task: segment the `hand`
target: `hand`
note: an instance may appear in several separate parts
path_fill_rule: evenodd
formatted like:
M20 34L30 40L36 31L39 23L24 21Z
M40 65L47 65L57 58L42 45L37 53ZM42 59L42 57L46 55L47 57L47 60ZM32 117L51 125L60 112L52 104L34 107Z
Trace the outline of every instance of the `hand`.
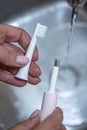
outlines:
M64 126L62 125L63 115L63 114L60 108L56 108L54 112L45 120L41 123L40 122L40 111L37 111L33 113L31 117L27 120L20 123L14 127L13 127L8 130L66 130Z
M8 25L0 24L0 81L2 81L8 83L12 85L19 86L23 86L28 82L15 78L15 76L19 68L27 64L29 60L28 58L24 56L25 53L29 44L30 40L30 36L23 30L19 28ZM40 78L39 77L41 73L39 66L34 62L38 60L38 51L36 47L33 55L32 62L30 66L29 76L28 79L29 77L28 83L35 84L39 83L40 82ZM19 49L21 48L17 46L12 44L11 42L18 42L23 49ZM24 48L24 52L23 50Z

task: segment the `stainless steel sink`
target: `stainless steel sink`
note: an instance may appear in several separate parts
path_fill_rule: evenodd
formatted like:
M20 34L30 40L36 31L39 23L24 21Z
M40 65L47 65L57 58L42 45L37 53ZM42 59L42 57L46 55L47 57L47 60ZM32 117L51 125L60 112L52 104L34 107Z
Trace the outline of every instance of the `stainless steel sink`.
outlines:
M47 0L43 2L42 0L27 0L25 1L21 0L17 1L13 0L1 0L0 7L0 19L1 23L5 23L20 27L26 30L32 37L32 34L37 23L37 22L41 22L40 23L48 26L48 31L46 37L42 40L38 40L37 46L38 46L39 53L40 57L38 63L40 65L42 72L41 79L42 79L41 83L36 86L36 87L32 85L28 84L25 87L21 88L14 87L1 82L0 85L0 130L4 130L17 123L29 117L30 114L36 109L41 107L41 103L43 92L48 90L49 86L50 78L50 76L55 58L60 58L61 60L61 64L59 76L56 88L57 88L58 94L59 94L58 99L58 103L57 105L61 107L64 111L64 122L63 122L67 128L67 130L87 130L87 74L87 15L84 11L83 9L79 10L78 18L73 32L68 60L68 64L66 64L67 47L69 39L70 20L71 16L71 9L65 0Z

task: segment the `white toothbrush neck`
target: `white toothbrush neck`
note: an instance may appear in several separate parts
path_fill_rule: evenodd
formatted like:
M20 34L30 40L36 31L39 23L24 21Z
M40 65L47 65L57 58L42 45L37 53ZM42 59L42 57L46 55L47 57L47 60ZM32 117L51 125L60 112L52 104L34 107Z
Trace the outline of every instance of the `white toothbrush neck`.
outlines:
M54 66L51 79L50 87L49 91L50 93L54 93L55 91L57 79L58 74L59 70L59 67Z
M36 42L37 41L36 37L33 37L31 40L29 47L26 53L26 57L29 57L29 60L33 59L32 58L33 53L35 48Z

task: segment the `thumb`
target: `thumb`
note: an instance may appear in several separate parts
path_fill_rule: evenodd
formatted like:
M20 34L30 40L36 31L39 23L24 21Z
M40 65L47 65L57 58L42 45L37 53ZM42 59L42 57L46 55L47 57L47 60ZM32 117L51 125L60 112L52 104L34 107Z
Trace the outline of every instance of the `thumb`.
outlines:
M28 58L22 55L20 55L16 52L13 51L13 52L7 49L2 46L0 46L0 63L6 65L6 66L17 67L23 66L27 64L29 60Z
M38 110L36 110L31 116L30 118L26 120L11 128L8 130L31 130L32 129L40 123L40 111Z

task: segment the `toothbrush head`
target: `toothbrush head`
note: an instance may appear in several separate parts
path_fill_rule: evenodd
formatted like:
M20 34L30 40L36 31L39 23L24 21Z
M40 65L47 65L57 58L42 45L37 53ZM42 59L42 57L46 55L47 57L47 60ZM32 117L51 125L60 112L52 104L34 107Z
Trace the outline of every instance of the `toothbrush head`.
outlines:
M44 38L45 35L47 30L47 26L42 25L39 23L38 23L35 30L35 36L37 37Z

